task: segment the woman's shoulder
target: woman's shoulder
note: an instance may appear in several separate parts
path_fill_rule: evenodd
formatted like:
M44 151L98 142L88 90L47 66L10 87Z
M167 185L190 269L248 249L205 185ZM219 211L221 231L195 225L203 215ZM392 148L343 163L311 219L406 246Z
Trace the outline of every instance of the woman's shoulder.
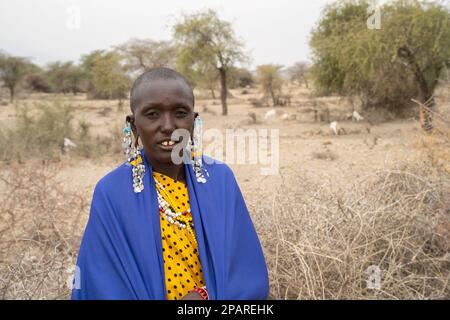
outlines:
M203 164L207 170L212 170L212 171L221 173L226 174L230 174L232 175L233 173L230 167L226 163L206 155L203 155L202 158Z
M221 180L226 179L230 179L234 181L235 180L235 176L232 170L229 166L229 165L224 162L221 161L213 158L209 156L203 155L203 164L205 168L210 176L212 175L215 176Z
M123 192L120 189L131 183L131 167L125 162L124 162L103 176L97 183L95 187L95 191L108 192ZM203 154L203 165L210 177L217 181L231 180L235 182L235 176L231 168L226 163Z
M103 191L107 191L113 188L116 189L123 185L125 181L129 181L131 168L126 162L124 162L106 174L101 178L100 178L95 187L96 190Z

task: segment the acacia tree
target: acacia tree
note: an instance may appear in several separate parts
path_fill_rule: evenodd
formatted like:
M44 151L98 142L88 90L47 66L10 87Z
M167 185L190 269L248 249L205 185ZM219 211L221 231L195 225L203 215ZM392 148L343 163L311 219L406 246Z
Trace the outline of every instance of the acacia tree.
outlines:
M50 82L45 72L41 70L41 71L36 72L32 73L26 75L25 80L26 85L27 83L27 87L34 91L39 92L49 93L53 91L52 90Z
M265 64L267 65L261 65L257 67L257 79L262 87L264 94L265 98L270 97L272 101L273 106L276 106L278 98L281 93L282 85L283 81L280 72L282 65Z
M81 66L72 64L69 68L68 73L68 77L69 87L73 94L75 95L79 92L85 91L85 85L87 77L87 75L85 71Z
M287 71L289 75L291 81L296 81L300 86L303 82L305 84L306 88L309 88L308 78L307 74L309 70L310 66L307 62L297 62L292 66L287 69Z
M4 86L8 88L10 93L10 102L13 102L16 88L24 78L27 73L29 72L32 65L28 59L21 57L11 56L4 53L0 53L0 78L3 82Z
M254 83L254 77L251 71L245 68L231 68L229 72L229 86L232 88L242 88L251 87Z
M246 57L243 50L243 43L237 39L230 23L219 19L217 13L211 9L206 11L189 15L184 15L181 20L173 28L174 37L178 44L177 65L180 71L198 75L204 70L214 69L218 74L220 79L222 111L223 116L228 114L227 99L228 90L227 79L227 75L231 67L240 62L246 62Z
M138 72L140 73L155 67L169 67L173 66L175 62L176 50L175 46L167 41L156 41L149 39L132 39L116 47L116 48L120 54L125 58L125 67L131 72Z
M193 73L186 70L188 78L194 85L205 89L210 91L212 100L216 100L216 95L215 91L219 84L219 75L215 68L211 67L211 65L206 65L202 68ZM227 87L229 86L227 79Z
M191 86L201 88L207 90L211 93L211 98L215 100L216 96L215 90L220 84L220 76L216 68L212 64L206 63L201 63L197 62L193 68L192 63L192 57L188 54L184 54L178 53L176 61L176 69L182 73L188 80ZM227 88L228 86L228 80L227 82Z
M411 99L415 98L432 109L434 102L432 98L442 69L450 64L450 11L438 3L413 0L395 0L380 6L381 18L381 29L370 29L367 25L369 2L365 0L349 0L336 2L327 7L312 34L311 43L314 64L312 68L312 74L317 88L322 91L347 95L358 95L361 99L364 107L384 107L396 111L411 104ZM431 128L429 114L421 125L428 132ZM421 108L421 120L424 112Z
M435 107L434 93L443 69L450 65L450 10L439 4L413 1L399 1L392 4L386 4L383 9L389 17L385 24L386 32L382 34L381 42L391 49L390 53L397 56L397 63L403 66L415 82L418 92L417 97L421 105L421 120L423 129L430 132L432 128L431 121L431 111ZM388 34L394 31L398 38L394 39Z
M122 63L123 57L116 52L111 51L97 50L82 58L82 64L86 71L89 84L88 92L95 98L106 99L119 99L121 104L121 99L125 98L130 86L130 80L127 74L126 69Z
M55 61L57 62L52 62L47 65L46 78L48 78L53 91L59 93L65 94L71 92L75 95L82 90L83 85L87 77L85 70L80 66L76 65L71 61L65 62Z

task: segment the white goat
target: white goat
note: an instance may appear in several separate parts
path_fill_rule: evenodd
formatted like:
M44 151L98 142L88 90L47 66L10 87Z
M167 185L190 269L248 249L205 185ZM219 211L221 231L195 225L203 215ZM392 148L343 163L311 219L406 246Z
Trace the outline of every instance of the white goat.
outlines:
M68 152L69 150L77 147L78 146L74 143L68 138L64 138L63 147L64 152Z
M276 118L276 110L272 109L268 111L267 111L265 115L264 114L264 119L265 121L272 120Z
M357 122L362 120L364 119L355 109L352 114L352 119L356 120Z
M337 121L334 121L330 123L330 129L335 133L333 134L338 135L338 125Z

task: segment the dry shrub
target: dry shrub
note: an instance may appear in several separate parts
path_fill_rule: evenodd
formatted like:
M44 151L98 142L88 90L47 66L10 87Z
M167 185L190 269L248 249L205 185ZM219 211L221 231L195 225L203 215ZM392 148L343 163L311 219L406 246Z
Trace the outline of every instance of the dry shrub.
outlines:
M432 115L433 121L433 131L428 134L423 131L416 146L429 160L432 165L439 168L444 171L450 174L450 99L449 95L450 91L450 82L449 85L448 90L442 89L438 91L437 101L439 109L437 110L433 109L429 109Z
M30 166L24 166L20 168L9 167L7 171L0 172L0 190L5 190L0 195L0 299L55 299L68 298L70 293L67 283L73 269L88 206L87 197L75 192L66 192L63 184L57 181L56 176L59 169L55 164L44 167L34 168Z
M71 154L81 156L85 158L97 158L103 155L108 154L116 156L123 154L122 146L123 132L119 125L112 125L108 131L108 136L97 135L93 136L90 131L91 124L84 119L79 121L79 128L74 136L77 147L70 151Z
M79 121L77 126L73 124L74 115L74 108L59 101L48 103L44 103L36 104L33 110L24 105L17 106L16 122L10 128L0 129L0 160L8 163L17 161L21 162L34 158L49 160L59 159L64 152L64 138L68 138L76 144L77 148L71 150L70 154L88 158L95 158L105 153L116 154L121 151L116 147L121 145L121 139L118 135L118 128L114 127L110 130L110 136L92 135L90 132L91 124L84 119Z
M450 229L441 228L449 225L450 196L449 191L450 177L434 172L424 164L409 164L394 170L380 170L358 181L348 189L342 190L331 185L333 178L323 176L311 177L305 173L295 171L283 177L283 182L274 193L270 203L264 203L264 199L249 202L250 209L254 214L254 219L265 253L271 284L271 298L276 299L419 299L450 298L449 278L450 262ZM371 266L377 266L380 270L380 289L370 289L367 285L370 276L367 269Z
M261 190L247 202L263 246L268 266L271 288L270 297L274 299L419 299L450 298L449 278L450 259L450 175L442 167L432 168L429 161L421 162L409 162L397 167L373 172L351 184L346 184L345 189L335 185L334 178L319 174L312 176L312 172L282 169L282 183L278 186L271 184L271 190ZM0 172L0 273L0 299L57 299L68 298L70 293L66 283L77 254L89 207L89 197L67 189L55 176L61 167L54 164L37 168L30 163L19 167L9 166ZM370 276L367 271L372 265L380 268L380 289L371 289L366 286ZM120 128L116 128L115 134L120 140Z
M248 98L250 99L247 99L248 103L250 103L253 107L258 108L268 106L264 103L263 99L252 98Z
M335 153L330 151L331 150L323 150L325 151L313 152L312 151L311 156L313 159L326 160L330 160L328 161L336 160L338 157Z
M16 109L16 120L13 126L2 131L0 143L0 156L2 160L10 161L11 159L24 160L37 156L48 159L54 158L61 153L64 137L70 137L74 134L74 129L72 125L73 113L70 106L56 102L53 104L47 104L43 103L35 105L35 110L31 110L25 105L18 105Z
M450 298L449 277L450 259L449 196L450 178L422 164L409 164L400 168L375 172L343 190L333 185L331 177L318 176L312 177L304 172L283 173L283 183L273 190L273 197L265 197L263 191L247 202L266 254L271 286L271 299L417 299ZM58 182L56 174L60 168L56 164L39 168L25 166L20 169L11 166L0 174L0 190L6 190L0 196L0 299L68 299L70 292L66 284L76 257L89 206L88 196L66 191L65 186ZM367 288L368 268L374 264L381 269L381 286L379 290Z

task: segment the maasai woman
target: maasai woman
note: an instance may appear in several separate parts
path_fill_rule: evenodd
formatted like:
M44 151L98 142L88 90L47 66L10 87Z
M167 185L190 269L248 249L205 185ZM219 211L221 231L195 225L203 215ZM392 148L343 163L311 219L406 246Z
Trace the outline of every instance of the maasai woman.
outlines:
M201 120L194 111L194 94L186 79L175 71L165 68L156 68L142 74L133 85L130 97L132 114L127 117L124 142L129 160L102 178L95 187L89 219L82 241L78 257L72 299L266 299L268 295L268 274L261 246L238 185L232 172L226 164L215 161L201 154ZM174 138L174 131L182 129L188 132L190 149L183 149L184 161L193 154L193 161L185 161L177 164L173 159L174 150L183 140ZM144 148L137 147L140 139ZM133 133L135 144L131 143Z

